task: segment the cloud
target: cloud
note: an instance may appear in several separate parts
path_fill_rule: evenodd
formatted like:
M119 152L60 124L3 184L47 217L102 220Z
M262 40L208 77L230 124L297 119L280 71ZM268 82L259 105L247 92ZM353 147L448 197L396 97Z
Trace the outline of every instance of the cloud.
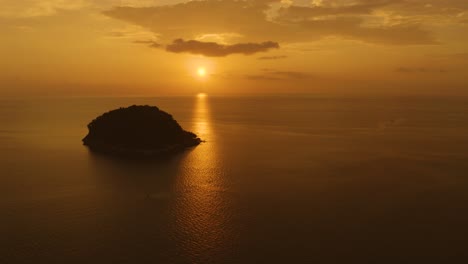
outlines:
M453 61L460 61L464 62L468 61L468 53L453 53L449 54L442 54L429 56L438 59L448 60Z
M281 70L266 68L260 70L260 72L247 74L241 74L234 72L219 72L215 74L211 74L212 77L221 79L230 80L237 80L241 78L249 80L274 81L298 81L314 79L315 80L322 79L324 78L308 72L297 71L291 70Z
M272 81L277 81L282 79L277 77L261 74L255 75L247 74L249 75L245 75L245 78L249 80L258 81L258 80L265 81L263 80Z
M56 15L62 11L73 11L86 9L95 11L96 10L108 9L114 6L123 6L144 7L158 5L167 5L176 3L185 2L184 0L98 0L100 1L92 0L0 0L0 17L7 18L34 18L51 16Z
M0 0L1 7L0 12L0 17L15 18L26 18L48 16L55 15L58 11L63 10L78 10L90 6L90 2L87 0L47 0L41 1L33 0L11 1L4 3Z
M288 57L289 56L263 56L256 59L261 60L275 60L284 59Z
M233 34L244 37L245 42L259 42L268 39L283 43L311 42L332 36L385 45L424 45L437 43L432 34L421 24L419 20L409 19L399 14L401 8L417 9L424 8L407 0L322 1L321 5L298 6L293 4L281 7L275 12L271 11L273 7L268 3L280 1L230 0L205 0L203 1L192 1L171 5L147 7L116 7L103 13L107 16L145 27L158 34L167 41L177 38L195 39L199 36L214 34ZM438 6L433 8L438 10L442 8Z
M148 46L148 47L155 48L162 48L160 47L164 46L159 43L153 40L136 40L134 41L133 42L133 43L140 44L144 44Z
M295 79L307 79L312 77L314 76L309 73L307 73L295 71L283 71L271 70L267 70L266 73L267 74L271 76L276 76L280 78Z
M274 81L281 80L301 80L315 78L315 76L311 74L306 72L294 71L284 71L268 69L263 69L263 72L259 74L253 74L245 75L245 78L251 80L276 80Z
M179 37L194 39L198 36L208 34L231 33L244 35L244 32L251 36L251 29L266 28L269 23L265 19L264 11L268 8L265 4L257 1L235 1L231 0L215 1L209 0L207 1L192 1L171 5L138 8L132 7L116 7L104 12L107 16L125 21L148 28L157 33L159 33L167 39L173 39Z
M327 6L323 5L303 6L293 6L295 5L280 8L278 12L278 19L290 21L295 20L301 20L320 16L324 16L349 15L366 15L370 14L375 10L382 7L386 6L392 2L387 0L385 1L368 1L361 3L357 3L349 5L331 5Z
M233 39L242 38L242 36L238 34L232 33L217 33L215 34L205 34L197 36L194 39L198 41L209 42L215 42L219 43L226 44L232 41Z
M254 54L260 52L265 52L271 49L279 49L279 44L275 42L269 41L261 43L242 43L230 45L225 45L214 42L205 42L194 40L190 40L186 41L182 39L175 39L173 43L166 46L166 50L170 52L177 53L188 53L202 55L210 57L222 57L227 56L233 54L240 54L249 55Z
M399 14L404 16L409 15L413 16L424 15L449 15L458 14L468 10L468 2L464 0L446 0L442 1L438 0L398 0L388 6L388 10L398 12Z
M437 42L429 32L423 30L416 24L403 24L384 26L363 26L364 21L362 18L354 17L334 17L334 18L318 20L305 20L300 23L301 27L313 32L318 37L333 35L349 39L355 39L370 43L394 45L423 45L436 44Z
M158 36L152 32L138 26L128 25L123 27L119 28L112 29L111 31L107 33L107 37L114 38L131 40L152 39L156 39Z

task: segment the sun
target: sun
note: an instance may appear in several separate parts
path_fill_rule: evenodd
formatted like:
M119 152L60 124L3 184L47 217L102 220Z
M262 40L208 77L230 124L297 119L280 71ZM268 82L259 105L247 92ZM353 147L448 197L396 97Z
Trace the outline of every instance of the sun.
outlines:
M206 75L206 71L204 67L199 67L197 71L198 76L203 77Z

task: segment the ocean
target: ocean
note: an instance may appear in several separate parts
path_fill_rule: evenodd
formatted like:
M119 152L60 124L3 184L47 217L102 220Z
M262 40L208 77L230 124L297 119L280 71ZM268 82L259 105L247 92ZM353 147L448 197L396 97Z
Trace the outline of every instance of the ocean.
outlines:
M148 98L50 98L0 99L0 263L340 263L462 263L468 260L468 97L349 97L315 96L218 97L199 96ZM87 134L87 124L105 111L134 104L155 105L173 115L183 128L199 135L206 142L171 158L140 161L111 158L89 152L80 140Z

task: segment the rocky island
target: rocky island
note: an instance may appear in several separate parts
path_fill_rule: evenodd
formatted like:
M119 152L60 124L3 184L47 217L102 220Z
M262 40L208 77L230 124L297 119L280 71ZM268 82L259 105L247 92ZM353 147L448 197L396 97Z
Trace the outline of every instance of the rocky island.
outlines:
M187 148L195 146L201 143L201 139L193 133L184 130L171 115L154 106L138 106L134 105L129 107L113 110L102 115L93 120L88 126L89 133L83 140L84 145L88 147L92 151L117 156L136 158L157 156L162 157L179 152Z

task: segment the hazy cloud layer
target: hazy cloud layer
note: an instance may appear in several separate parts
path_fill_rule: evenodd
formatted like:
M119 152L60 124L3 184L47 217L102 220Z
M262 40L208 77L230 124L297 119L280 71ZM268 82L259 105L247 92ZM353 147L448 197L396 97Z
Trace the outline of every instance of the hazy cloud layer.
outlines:
M48 16L56 14L60 10L76 10L84 8L90 6L90 1L86 0L45 0L41 1L37 0L20 0L16 1L0 0L0 17L18 17L22 18Z
M268 69L264 69L262 73L258 74L250 74L245 76L246 79L253 80L270 80L274 81L281 80L298 80L309 79L314 77L312 74L304 72L296 71L284 71Z
M435 68L417 67L418 68L410 67L400 67L396 69L396 72L403 73L447 73L448 71L448 70L440 68Z
M383 7L388 5L391 1L377 1L369 1L357 2L353 4L343 5L335 4L331 5L327 5L325 0L322 5L300 6L296 6L292 5L287 7L283 7L279 9L278 14L279 19L291 21L292 20L301 20L313 17L323 16L350 15L357 15L370 14L378 8Z
M167 5L185 2L184 0L98 0L100 1L94 0L0 0L0 17L13 18L34 18L52 16L63 11L90 9L95 11L101 9L107 9L116 6L122 6L145 7L157 5Z
M286 56L261 56L263 57L259 57L258 60L275 60L284 59L288 57Z
M427 0L429 1L409 0L358 0L314 1L310 4L298 6L295 1L243 0L207 0L203 1L193 1L171 5L147 7L116 7L105 12L107 16L126 21L145 27L161 35L163 39L186 38L193 39L197 36L207 34L231 33L242 36L248 41L260 42L266 40L277 41L281 43L304 42L314 41L329 36L333 36L373 43L392 45L417 45L434 44L439 43L426 25L444 20L459 23L464 20L468 9L466 1L451 0L445 1Z
M151 40L135 40L137 41L133 41L133 43L140 44L144 44L148 46L148 47L155 48L161 48L162 46L161 44L155 41Z
M175 39L172 44L166 46L166 50L170 52L177 53L188 53L207 56L210 57L222 57L227 56L233 54L240 54L249 55L260 52L264 52L273 49L279 49L279 44L275 42L270 41L261 43L242 43L230 45L225 45L219 44L215 42L203 42L195 40L190 40L186 41L182 39Z

